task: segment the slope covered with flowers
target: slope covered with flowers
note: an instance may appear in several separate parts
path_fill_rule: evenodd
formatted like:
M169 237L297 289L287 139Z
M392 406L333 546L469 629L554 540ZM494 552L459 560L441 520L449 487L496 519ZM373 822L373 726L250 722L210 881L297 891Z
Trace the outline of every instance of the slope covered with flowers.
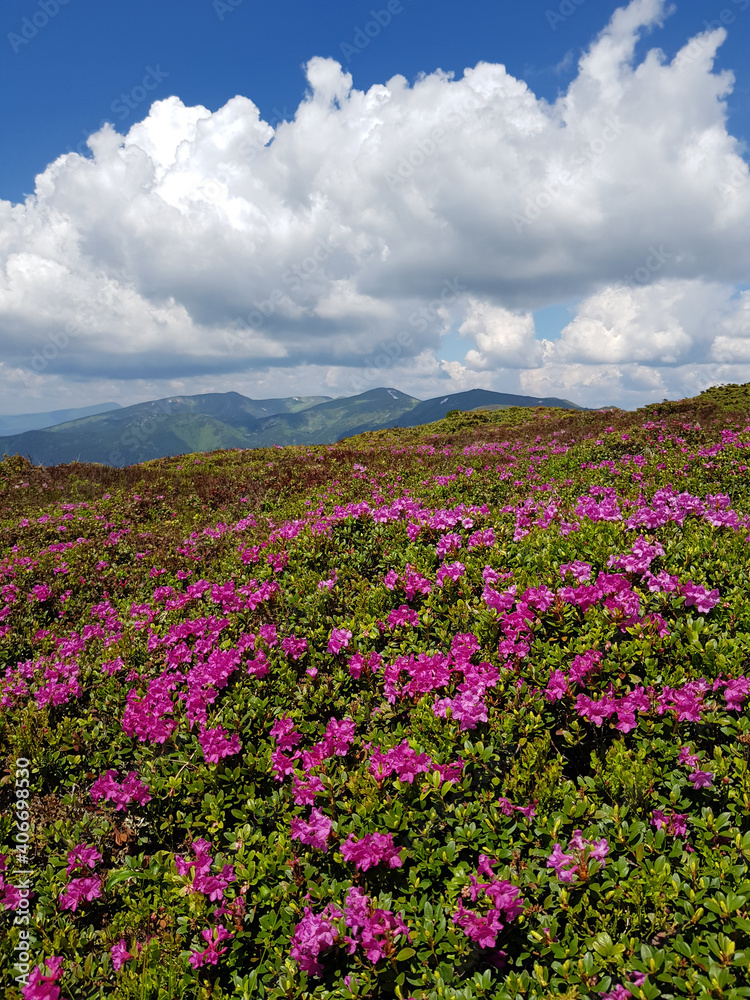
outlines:
M0 784L0 974L10 1000L207 997L625 998L750 996L750 558L750 410L704 398L629 412L520 411L459 415L414 431L378 432L326 447L224 452L165 460L123 470L74 465L45 471L11 458L1 464L0 733L5 772ZM17 759L28 760L28 796L17 797ZM30 895L17 889L20 868L30 872ZM28 971L12 964L24 945Z

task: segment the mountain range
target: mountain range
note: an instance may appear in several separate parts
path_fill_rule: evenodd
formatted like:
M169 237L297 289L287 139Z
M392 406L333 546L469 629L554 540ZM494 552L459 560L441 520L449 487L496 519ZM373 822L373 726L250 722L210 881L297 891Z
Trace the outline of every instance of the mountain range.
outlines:
M33 419L34 426L0 437L0 454L20 454L36 465L50 466L74 461L92 462L121 467L163 457L232 448L325 444L368 431L422 425L442 419L450 410L481 410L523 406L546 406L580 410L586 409L564 399L522 396L477 389L421 400L392 388L382 387L351 397L304 396L257 400L232 392L169 397L123 407L113 403L80 409L0 418L0 429L7 429L7 420L18 420L17 427L24 427L23 421Z

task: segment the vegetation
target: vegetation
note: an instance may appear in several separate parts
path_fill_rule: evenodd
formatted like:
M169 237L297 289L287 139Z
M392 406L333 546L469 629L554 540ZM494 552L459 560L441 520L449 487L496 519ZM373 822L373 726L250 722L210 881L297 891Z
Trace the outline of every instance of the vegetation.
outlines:
M74 463L45 469L14 455L0 463L0 748L0 972L8 999L342 998L712 998L750 997L750 582L748 578L750 398L744 385L630 412L514 408L478 413L453 412L429 426L366 433L334 445L223 451L161 459L125 468Z

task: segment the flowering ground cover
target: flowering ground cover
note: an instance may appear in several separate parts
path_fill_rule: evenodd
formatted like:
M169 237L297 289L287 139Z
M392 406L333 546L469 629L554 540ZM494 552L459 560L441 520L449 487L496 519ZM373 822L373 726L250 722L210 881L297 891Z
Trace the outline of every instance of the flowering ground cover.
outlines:
M222 452L161 460L126 469L76 465L43 470L13 456L0 464L0 747L0 974L8 1000L228 998L645 998L750 996L750 493L750 404L737 386L730 391L631 412L530 410L451 415L436 425L359 436L333 446Z

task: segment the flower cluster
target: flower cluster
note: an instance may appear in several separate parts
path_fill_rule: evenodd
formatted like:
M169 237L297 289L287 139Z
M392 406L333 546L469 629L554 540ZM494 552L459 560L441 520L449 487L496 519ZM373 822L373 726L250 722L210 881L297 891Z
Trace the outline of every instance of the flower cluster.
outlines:
M218 874L210 874L213 861L210 853L212 846L211 842L199 837L192 843L192 849L195 857L188 861L179 856L175 856L175 866L178 874L191 880L187 883L189 891L204 894L211 901L224 900L224 891L235 879L234 866L226 863Z
M232 933L220 925L213 928L205 928L200 932L206 943L206 947L201 951L192 949L188 960L191 966L196 969L205 964L217 964L221 955L229 949L218 947L221 941L233 937Z
M299 839L303 843L325 852L328 848L328 841L332 828L332 822L318 808L312 808L308 823L297 816L291 819L291 839Z
M57 981L63 977L63 958L59 956L50 956L44 961L49 971L47 975L41 972L41 966L36 966L31 972L27 983L22 990L23 1000L60 1000L60 987L56 985Z
M296 927L291 942L291 956L298 964L301 970L318 977L322 976L324 969L319 957L332 948L346 945L349 956L354 954L358 946L362 947L369 961L375 963L394 951L393 940L400 935L410 940L409 932L401 917L389 911L375 907L362 890L352 886L348 891L343 911L332 903L327 904L321 914L314 914L309 906L305 908L303 917ZM343 920L348 935L334 923Z
M200 735L199 739L207 763L218 763L222 758L233 755L239 752L241 747L238 734L229 735L221 725L213 729L203 728Z
M398 849L393 842L393 834L382 834L375 832L356 840L353 834L349 835L346 842L341 845L341 853L346 861L353 862L357 869L361 871L366 871L385 861L391 868L402 867L402 861Z
M554 869L558 878L561 882L568 883L575 881L580 877L586 877L588 858L605 863L605 859L609 851L609 844L605 838L595 841L590 841L583 838L581 829L576 829L571 837L569 846L574 849L574 854L565 854L562 849L560 843L555 843L553 850L547 861L547 866Z
M95 802L105 799L114 801L116 810L125 810L131 801L135 801L142 805L151 800L149 792L149 786L140 780L136 771L131 771L120 784L116 780L118 772L114 769L110 769L98 778L92 785L90 793Z
M459 906L452 919L454 923L461 927L469 938L479 944L481 948L495 948L497 935L523 912L524 902L520 895L520 889L507 881L496 879L491 867L499 862L493 861L484 854L480 854L477 875L485 875L489 882L479 882L475 875L470 875L471 885L467 892L473 903L482 895L492 901L492 907L482 915L464 908L463 900L459 900Z

